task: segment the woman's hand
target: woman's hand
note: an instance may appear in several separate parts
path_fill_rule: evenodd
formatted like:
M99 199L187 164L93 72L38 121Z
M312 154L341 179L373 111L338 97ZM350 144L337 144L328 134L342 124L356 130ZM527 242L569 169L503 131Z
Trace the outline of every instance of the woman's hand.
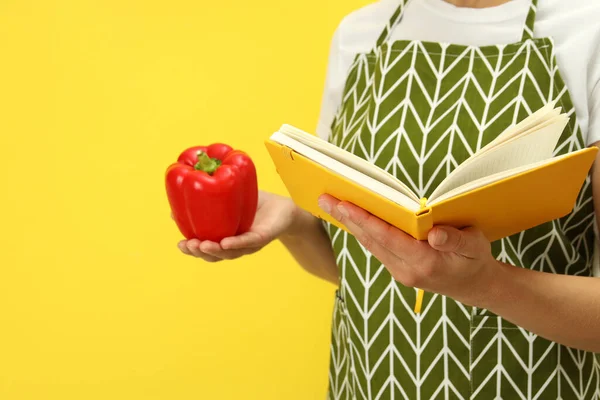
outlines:
M475 305L483 298L492 281L496 268L500 264L492 257L490 244L479 230L470 228L459 230L451 227L441 226L434 227L429 233L427 241L419 241L353 204L342 202L329 195L322 195L319 200L320 207L342 223L368 251L372 253L389 271L395 280L409 287L414 287L448 296L470 305Z
M250 230L242 235L225 238L219 243L208 241L201 241L197 239L179 241L178 247L185 254L197 257L209 262L235 259L258 251L275 239L289 231L292 227L297 210L296 206L291 199L271 193L260 191L257 211L254 222Z

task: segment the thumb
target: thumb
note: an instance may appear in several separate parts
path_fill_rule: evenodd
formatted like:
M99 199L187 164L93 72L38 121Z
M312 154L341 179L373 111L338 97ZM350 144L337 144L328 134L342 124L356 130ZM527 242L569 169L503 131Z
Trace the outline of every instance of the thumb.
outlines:
M428 239L430 246L439 251L446 252L453 252L468 258L475 258L481 253L485 246L489 246L489 244L483 235L473 228L468 228L461 230L451 227L435 227L429 232Z

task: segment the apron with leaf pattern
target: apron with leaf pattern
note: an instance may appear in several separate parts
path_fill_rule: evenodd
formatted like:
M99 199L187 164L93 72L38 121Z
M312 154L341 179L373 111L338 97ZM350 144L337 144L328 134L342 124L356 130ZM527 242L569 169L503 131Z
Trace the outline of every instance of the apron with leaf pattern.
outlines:
M600 357L543 339L484 309L469 307L444 296L425 292L421 315L413 313L417 290L404 287L393 279L386 269L350 235L325 222L337 258L341 285L336 294L333 317L329 388L329 399L541 399L600 399ZM390 41L391 32L401 20L407 0L402 0L371 52L356 56L347 76L342 103L335 116L329 141L379 166L403 181L420 197L428 197L441 180L473 153L490 142L505 129L554 99L571 118L555 150L556 155L583 148L585 143L569 93L559 71L551 38L533 38L537 0L533 0L525 24L521 41L505 45L471 46L411 40ZM591 182L588 176L572 212L568 215L493 243L493 254L497 259L520 267L557 274L591 276L595 235Z

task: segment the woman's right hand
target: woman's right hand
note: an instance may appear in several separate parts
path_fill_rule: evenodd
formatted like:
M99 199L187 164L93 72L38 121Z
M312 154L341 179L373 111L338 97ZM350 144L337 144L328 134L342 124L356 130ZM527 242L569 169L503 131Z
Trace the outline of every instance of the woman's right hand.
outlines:
M260 191L255 219L249 231L241 235L225 238L219 243L208 241L201 241L197 239L183 240L177 245L184 254L200 258L208 262L213 262L236 259L242 256L254 253L261 249L272 241L289 232L293 229L294 221L299 210L295 204L290 198L267 192Z

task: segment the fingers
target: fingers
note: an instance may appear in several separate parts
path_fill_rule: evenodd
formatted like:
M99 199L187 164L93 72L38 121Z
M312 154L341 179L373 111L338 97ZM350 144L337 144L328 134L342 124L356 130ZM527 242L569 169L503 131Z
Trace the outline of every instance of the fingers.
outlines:
M416 287L422 280L422 275L429 274L428 269L422 266L418 271L406 264L406 259L412 257L413 254L406 255L402 253L395 253L388 248L380 238L372 236L366 230L355 224L352 220L346 219L344 224L353 234L357 241L378 260L386 267L395 280L407 287Z
M216 262L221 260L219 258L212 255L203 253L200 249L200 241L196 239L191 239L191 240L179 242L178 247L184 254L192 256L203 259L204 261L211 262Z
M256 232L252 232L250 231L237 236L229 237L223 239L220 243L221 248L225 250L231 250L248 248L252 248L261 246L265 244L265 239L261 235Z
M225 250L221 248L218 244L214 243L217 247L213 247L207 248L201 247L203 252L205 253L223 260L233 260L252 253L256 252L259 248L247 248L241 249Z
M252 248L234 249L228 250L224 249L217 243L209 241L201 241L197 239L191 239L187 241L181 241L178 246L181 251L185 254L199 258L200 258L208 262L215 262L225 260L232 260L253 253L260 248Z
M225 260L231 260L256 252L260 247L251 247L236 249L225 249L218 243L206 241L201 243L200 249L203 253L208 254L214 257Z
M428 239L429 244L435 249L439 251L449 252L453 252L464 257L473 259L478 257L484 252L489 251L490 243L479 230L472 228L468 228L461 230L451 227L443 226L445 227L435 227L429 232Z
M358 228L394 254L407 261L421 258L422 254L415 250L422 247L427 242L417 243L411 236L362 209L350 203L342 202L329 195L323 195L321 200L327 208L331 209L331 215L346 226L351 222L355 228L350 230L355 233ZM447 226L437 226L430 231L428 237L428 244L437 251L452 252L467 258L475 258L489 251L489 242L481 232L474 228L466 228L461 230Z
M353 233L357 232L356 227L392 253L402 257L404 259L409 259L413 256L419 256L414 254L415 248L415 239L404 232L391 225L371 214L359 207L347 202L341 202L333 197L328 195L322 195L322 200L331 211L331 215L347 227L351 223L356 229L350 229Z
M410 269L405 267L405 260L406 256L402 253L396 252L392 250L396 241L406 240L406 234L391 227L386 223L375 217L352 205L348 210L345 203L341 208L337 207L339 200L329 196L321 200L328 204L321 204L326 210L329 209L330 214L344 224L362 246L384 265L385 265L396 280L409 287L413 287L416 282L416 276ZM414 251L407 255L413 256Z

